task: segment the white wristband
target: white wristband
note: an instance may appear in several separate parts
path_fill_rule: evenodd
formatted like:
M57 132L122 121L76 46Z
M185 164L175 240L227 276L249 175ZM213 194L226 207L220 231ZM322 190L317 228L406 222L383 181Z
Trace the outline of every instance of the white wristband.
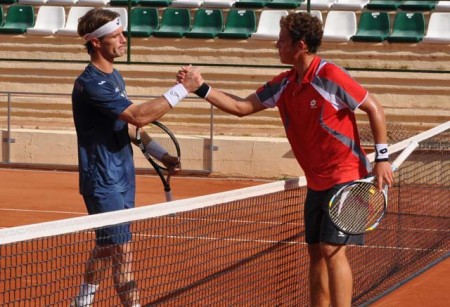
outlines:
M375 152L376 150L375 157L375 161L388 161L389 157L388 146L387 144L375 144Z
M180 83L174 86L165 93L163 95L168 101L172 108L183 99L188 95L188 92L184 86Z
M154 157L158 160L161 161L164 155L168 153L166 149L164 148L159 144L155 141L151 141L146 145L145 149L148 154Z

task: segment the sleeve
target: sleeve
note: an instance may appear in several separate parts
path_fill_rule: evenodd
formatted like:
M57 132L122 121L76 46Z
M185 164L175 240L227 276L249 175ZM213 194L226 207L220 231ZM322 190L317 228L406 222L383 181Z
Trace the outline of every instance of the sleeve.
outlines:
M313 81L313 85L319 92L323 96L334 105L337 109L348 108L353 111L357 109L360 104L365 100L369 92L364 88L355 80L351 77L345 69L332 64L328 64L321 70Z
M255 93L260 102L267 108L272 108L276 106L279 99L284 89L288 85L288 80L287 75L288 77L289 72L284 72L273 78L273 79L257 89L256 93Z

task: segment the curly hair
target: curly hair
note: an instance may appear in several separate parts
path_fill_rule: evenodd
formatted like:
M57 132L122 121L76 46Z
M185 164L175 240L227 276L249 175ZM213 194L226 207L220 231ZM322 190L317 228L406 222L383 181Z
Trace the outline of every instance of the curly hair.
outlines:
M316 53L320 47L323 34L323 26L321 21L317 17L313 16L309 13L305 12L299 12L297 13L291 13L286 16L282 17L280 21L280 27L287 29L291 36L294 44L301 40L308 46L308 53Z
M119 17L119 13L109 10L100 8L96 8L89 11L83 16L80 19L79 17L77 30L79 37L84 37L86 34L91 33L105 24L113 20L118 17ZM93 49L92 44L89 40L85 45L89 54L92 54Z

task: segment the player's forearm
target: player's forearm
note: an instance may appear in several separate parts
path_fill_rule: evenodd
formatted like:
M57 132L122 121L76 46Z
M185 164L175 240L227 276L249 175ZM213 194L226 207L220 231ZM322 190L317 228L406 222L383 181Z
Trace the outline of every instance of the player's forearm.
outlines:
M222 92L213 88L212 88L206 99L206 100L219 109L223 111L236 116L241 117L254 113L256 111L253 107L251 102L248 98L243 99L235 95L227 93Z
M125 121L136 126L141 127L145 125L158 119L166 113L172 108L165 97L162 96L155 99L145 102L141 104L132 104L121 114L120 119Z
M375 144L387 144L387 140L386 121L384 110L380 103L370 94L360 108L367 114Z

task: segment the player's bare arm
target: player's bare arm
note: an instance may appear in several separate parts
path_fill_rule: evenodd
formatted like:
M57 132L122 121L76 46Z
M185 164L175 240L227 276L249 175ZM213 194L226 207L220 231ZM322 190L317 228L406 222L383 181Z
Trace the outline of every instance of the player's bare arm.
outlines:
M369 94L364 101L359 107L363 111L368 115L369 120L371 129L375 144L387 144L386 121L384 111L381 105L373 95ZM384 162L379 162L375 163L374 167L372 172L376 179L376 186L380 189L382 189L383 183L391 187L393 182L393 175L390 163L388 161Z
M255 113L264 109L265 108L260 102L254 93L244 98L212 88L211 87L206 98L206 100L216 107L225 112L241 117ZM187 78L198 78L203 79L198 68L190 66L185 66L177 73L177 82L183 82Z
M132 104L120 114L120 119L136 126L141 127L158 119L170 110L174 106L173 102L169 101L166 95L145 102L141 104ZM191 74L185 77L179 85L185 87L181 90L186 92L186 94L197 90L203 82L203 80L200 74ZM175 91L175 95L181 100L183 97ZM168 90L173 92L174 87Z

